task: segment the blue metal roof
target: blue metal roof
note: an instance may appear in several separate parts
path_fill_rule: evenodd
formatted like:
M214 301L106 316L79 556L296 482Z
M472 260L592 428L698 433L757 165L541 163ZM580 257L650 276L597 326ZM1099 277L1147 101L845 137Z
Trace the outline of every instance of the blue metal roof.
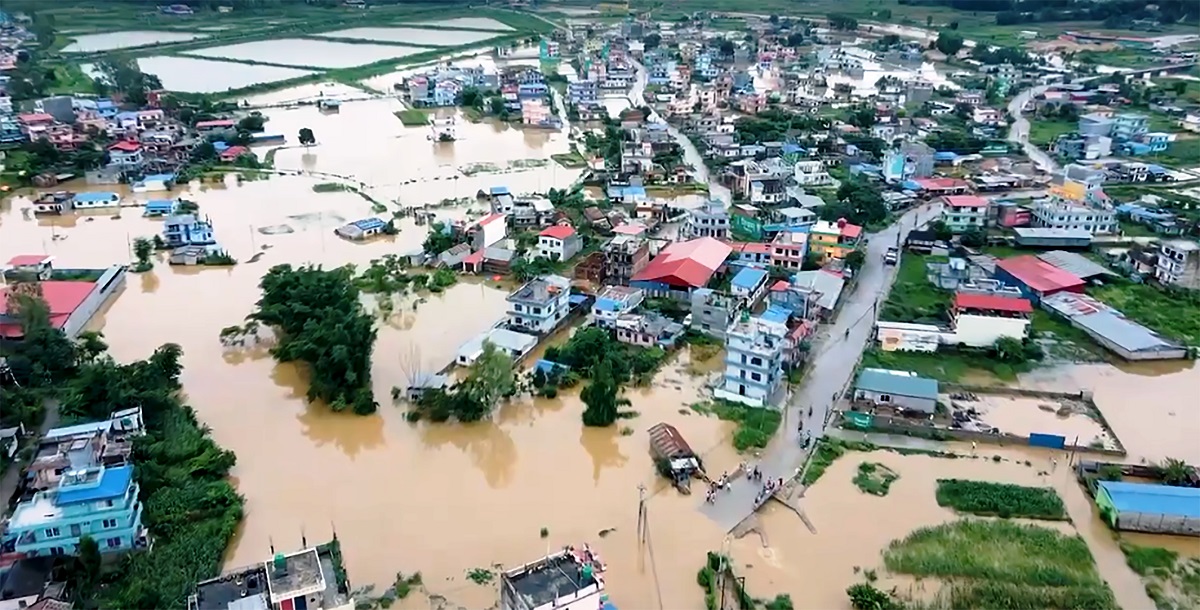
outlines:
M133 467L128 465L119 467L105 469L101 476L99 484L93 487L75 490L69 489L58 493L57 504L61 505L95 501L105 499L119 497L125 494L133 478Z
M1098 484L1108 494L1117 510L1121 512L1128 512L1182 516L1190 518L1200 518L1200 489L1196 488L1110 481L1102 481Z
M861 372L855 385L856 389L902 396L931 399L936 400L938 396L938 382L932 379L911 375L905 375L903 371L896 371L868 368Z
M790 310L780 306L772 305L760 315L760 318L769 322L781 324L786 324L790 316Z
M75 195L74 198L76 201L87 202L96 202L109 201L120 197L114 192L83 192Z
M604 311L619 311L622 307L620 302L614 299L604 297L597 299L595 304L595 308Z
M540 371L545 374L549 374L558 369L569 370L568 366L545 359L540 359L535 364L534 369Z
M957 159L958 155L951 151L943 151L941 152L935 152L933 156L935 160L939 160L952 161Z
M162 173L158 174L151 174L144 177L142 181L150 181L154 180L163 181L172 181L176 177L174 173Z
M146 209L164 209L169 211L174 209L175 202L172 200L152 200L147 202Z
M768 275L765 270L758 269L751 267L744 267L732 278L731 282L732 286L748 290L753 290L763 282Z
M354 221L351 224L364 231L381 228L387 223L378 218L367 218Z
M489 188L489 193L492 195L500 195L509 193L509 188L506 186L494 186Z

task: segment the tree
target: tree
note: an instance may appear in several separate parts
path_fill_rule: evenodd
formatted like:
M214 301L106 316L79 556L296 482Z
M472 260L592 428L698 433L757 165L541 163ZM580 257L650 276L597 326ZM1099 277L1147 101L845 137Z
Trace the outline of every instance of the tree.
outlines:
M260 132L264 130L265 118L260 114L253 114L248 116L247 116L238 121L236 128L238 132Z
M724 38L719 44L719 50L721 57L732 57L735 52L735 45L733 41Z
M997 339L991 348L991 354L997 361L1008 363L1017 364L1025 362L1024 351L1021 340L1008 336Z
M423 249L426 253L436 255L446 251L458 243L453 234L445 224L440 222L433 222L430 227L430 232L427 236L423 244Z
M586 406L582 416L583 425L593 427L604 427L612 425L618 419L620 406L623 400L618 397L619 388L613 373L612 364L605 358L593 369L590 384L583 389L580 395L581 399Z
M12 377L20 386L28 388L50 387L60 383L75 372L78 358L76 346L59 330L52 325L49 307L42 296L38 282L10 281L6 301L8 315L16 317L20 325L22 341L11 344L0 345L0 353L6 357Z
M1175 458L1167 458L1163 463L1156 465L1155 469L1159 477L1166 485L1173 486L1191 486L1192 477L1194 476L1194 469L1182 460Z
M969 227L960 235L960 243L964 246L972 248L976 248L983 247L986 243L987 237L985 232L981 229L977 227Z
M847 119L848 123L862 129L870 129L877 121L877 117L875 109L870 105L859 105L850 110Z
M644 48L645 51L649 51L658 47L661 43L661 36L656 33L651 33L643 38Z
M516 375L513 360L508 354L489 341L485 341L481 353L469 367L467 376L460 389L490 410L500 399L512 396L516 391Z
M303 146L308 146L316 143L315 135L310 128L305 127L299 130L299 141Z
M479 109L482 110L485 99L481 91L475 87L466 87L461 92L461 102L463 106Z
M939 219L931 223L929 227L934 234L936 240L948 242L953 238L953 232L945 222Z
M1171 89L1176 96L1184 96L1187 92L1189 84L1187 81L1182 80L1178 80L1172 83Z
M962 36L956 33L945 31L940 32L935 43L936 49L947 56L953 56L959 52L964 46L964 40Z
M88 330L80 333L76 340L76 346L79 360L85 363L92 362L107 351L108 345L103 339L103 335L101 332Z
M827 16L827 20L831 28L841 30L857 30L859 25L856 19L847 15L834 13L832 13Z
M205 141L196 145L191 152L191 160L195 162L201 162L210 161L217 158L217 154L215 146L212 142Z
M147 92L163 88L161 82L157 76L143 73L135 59L124 57L111 57L97 63L96 68L105 84L124 95L127 102L137 106L144 106L147 101Z
M860 249L856 249L847 254L844 258L844 262L846 266L853 271L858 271L865 262L865 252Z
M133 244L133 248L137 263L134 270L142 272L148 271L154 266L151 257L154 251L153 241L150 238L140 237L134 240Z
M89 600L94 597L95 589L100 583L101 569L101 557L98 544L91 536L85 535L80 538L77 555L74 561L72 582L75 586L76 599Z

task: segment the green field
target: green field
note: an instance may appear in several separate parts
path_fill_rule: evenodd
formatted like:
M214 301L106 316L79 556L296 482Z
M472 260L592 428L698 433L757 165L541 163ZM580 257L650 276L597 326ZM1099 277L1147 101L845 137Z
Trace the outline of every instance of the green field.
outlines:
M1188 346L1200 345L1200 296L1194 291L1163 289L1153 285L1128 283L1120 285L1111 284L1089 290L1089 294L1120 311L1128 318Z
M954 479L938 479L936 497L939 506L949 507L959 512L985 516L998 516L1004 518L1029 518L1061 520L1066 518L1066 510L1061 499L1053 488L1041 488L1002 483Z
M1030 126L1029 141L1037 146L1045 148L1051 143L1060 135L1073 132L1077 130L1078 123L1073 121L1053 120L1047 120L1030 117Z
M392 113L406 126L422 126L430 124L429 111L418 109L407 109Z

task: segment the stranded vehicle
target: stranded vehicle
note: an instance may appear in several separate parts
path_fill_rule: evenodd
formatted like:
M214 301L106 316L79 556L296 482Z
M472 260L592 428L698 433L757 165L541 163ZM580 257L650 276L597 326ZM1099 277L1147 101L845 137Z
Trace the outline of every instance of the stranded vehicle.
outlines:
M884 261L886 265L892 266L897 264L898 260L898 250L894 247L890 247L886 252L884 257Z

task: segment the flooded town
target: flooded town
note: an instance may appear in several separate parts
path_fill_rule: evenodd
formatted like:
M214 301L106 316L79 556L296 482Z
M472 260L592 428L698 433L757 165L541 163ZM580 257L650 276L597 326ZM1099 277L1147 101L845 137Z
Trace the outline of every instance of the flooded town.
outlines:
M1069 10L1032 0L966 11L953 2L885 1L741 6L716 2L399 2L379 0L111 2L2 0L0 13L0 608L584 610L651 607L721 610L980 608L1200 608L1200 133L1200 7L1186 2L1076 1Z

